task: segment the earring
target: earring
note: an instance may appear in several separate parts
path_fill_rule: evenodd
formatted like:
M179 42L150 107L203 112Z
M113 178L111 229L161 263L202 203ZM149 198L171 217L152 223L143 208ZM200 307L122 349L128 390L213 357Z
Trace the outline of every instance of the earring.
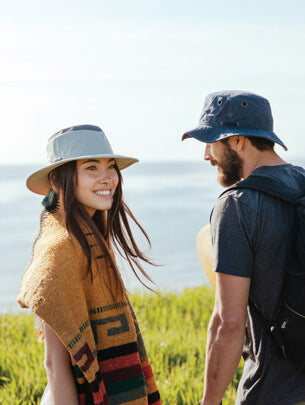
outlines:
M47 211L51 213L52 213L56 212L59 206L59 197L57 193L52 189L51 189L44 199L43 198L42 204Z

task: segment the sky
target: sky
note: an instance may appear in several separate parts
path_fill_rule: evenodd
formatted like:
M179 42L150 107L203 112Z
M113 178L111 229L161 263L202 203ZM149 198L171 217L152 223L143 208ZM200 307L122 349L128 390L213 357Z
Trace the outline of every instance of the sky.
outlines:
M156 160L198 160L203 158L204 144L194 140L180 141L182 133L196 127L205 97L210 92L228 89L248 90L264 96L270 101L274 119L274 130L289 148L288 152L276 149L287 161L304 158L305 140L304 126L305 106L305 2L301 0L284 1L280 0L220 0L214 1L198 0L153 0L56 0L45 2L38 0L0 0L0 79L1 135L0 164L15 163L44 163L46 158L46 146L48 138L60 129L79 124L91 124L100 126L108 137L116 153L136 157L143 161Z

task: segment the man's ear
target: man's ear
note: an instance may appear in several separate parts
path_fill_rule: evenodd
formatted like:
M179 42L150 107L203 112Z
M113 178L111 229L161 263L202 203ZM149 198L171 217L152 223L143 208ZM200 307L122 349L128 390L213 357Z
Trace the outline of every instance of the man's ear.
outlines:
M238 153L243 151L245 149L246 145L246 138L243 136L233 136L229 138L229 142L230 146L234 151Z

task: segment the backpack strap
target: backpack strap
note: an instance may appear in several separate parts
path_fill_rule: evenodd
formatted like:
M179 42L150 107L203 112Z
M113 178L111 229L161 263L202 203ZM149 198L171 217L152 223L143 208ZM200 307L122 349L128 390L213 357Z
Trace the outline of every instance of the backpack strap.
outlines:
M299 198L296 197L296 192L292 189L288 187L282 182L266 176L253 175L252 177L251 175L247 178L237 183L231 187L225 190L219 197L225 194L230 190L246 188L261 192L278 198L294 205L297 205Z

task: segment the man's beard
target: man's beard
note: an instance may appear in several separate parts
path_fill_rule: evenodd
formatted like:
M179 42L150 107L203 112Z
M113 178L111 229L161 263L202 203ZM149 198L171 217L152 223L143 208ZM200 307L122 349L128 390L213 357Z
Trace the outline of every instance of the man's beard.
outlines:
M234 184L241 179L241 175L243 163L242 159L239 156L230 146L229 144L225 144L225 147L223 157L222 156L221 161L211 160L211 163L213 166L216 165L218 166L218 175L217 179L220 184L225 187L228 187Z

